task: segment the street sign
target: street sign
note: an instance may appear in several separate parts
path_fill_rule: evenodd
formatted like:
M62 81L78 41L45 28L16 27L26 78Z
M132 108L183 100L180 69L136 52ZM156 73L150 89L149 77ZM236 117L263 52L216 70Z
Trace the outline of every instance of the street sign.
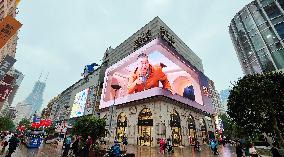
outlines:
M6 55L4 59L0 64L0 80L1 80L3 79L5 75L10 69L14 64L16 61L17 60L12 57L8 55Z

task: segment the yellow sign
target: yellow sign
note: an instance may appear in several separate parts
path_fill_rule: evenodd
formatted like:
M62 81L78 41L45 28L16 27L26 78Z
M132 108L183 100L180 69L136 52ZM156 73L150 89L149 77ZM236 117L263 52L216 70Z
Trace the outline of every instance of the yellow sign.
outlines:
M9 16L9 15L5 17L0 23L0 48L2 48L7 42L19 29L22 25L21 23L16 20L16 19L11 16Z
M20 0L16 0L16 4L17 6L20 2Z

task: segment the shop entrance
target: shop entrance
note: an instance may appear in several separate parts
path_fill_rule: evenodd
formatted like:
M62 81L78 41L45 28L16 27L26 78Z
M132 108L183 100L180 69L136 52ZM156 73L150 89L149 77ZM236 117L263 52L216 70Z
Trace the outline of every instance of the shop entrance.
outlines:
M208 137L206 124L204 119L202 117L201 122L201 131L202 143L204 144L208 142Z
M180 117L177 111L175 109L172 114L169 116L171 117L170 124L172 132L172 141L174 146L180 146L181 144L182 139L181 130Z
M116 137L119 142L122 142L124 136L126 136L127 124L127 117L123 112L119 114L117 118L117 126L116 133Z
M188 136L189 143L190 145L194 145L195 144L196 136L196 127L194 119L192 115L189 115L189 117L187 121L188 123L188 132L189 138Z
M153 123L152 114L149 108L145 108L139 113L138 120L138 135L139 135L137 139L137 145L144 146L152 146L153 139L152 137Z

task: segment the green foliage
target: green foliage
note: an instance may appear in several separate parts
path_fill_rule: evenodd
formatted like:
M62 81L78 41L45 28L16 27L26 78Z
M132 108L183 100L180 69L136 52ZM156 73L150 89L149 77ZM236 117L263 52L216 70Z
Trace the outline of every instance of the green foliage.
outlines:
M45 127L45 131L48 135L56 133L55 132L56 127L55 126L51 126L46 128Z
M0 131L12 131L15 127L15 126L12 120L10 120L12 119L6 116L2 116L4 117L0 117Z
M223 127L224 131L223 130L223 135L230 139L245 138L246 138L246 134L244 130L239 126L229 117L225 114L221 115L220 114L220 119L221 119L223 123Z
M239 126L242 127L247 134L253 136L263 132L270 134L281 143L284 148L283 134L284 136L284 77L283 73L276 72L274 73L259 74L253 75L248 75L239 80L238 81L230 92L228 103L228 113L234 123Z
M31 124L30 120L26 118L22 118L20 122L19 121L18 126L25 126L25 128L29 128Z
M89 134L92 138L94 142L98 139L104 136L105 132L105 127L106 123L104 119L101 119L94 116L85 116L78 118L74 125L73 126L72 130L72 134L77 135L81 135L83 139L87 139L87 137Z

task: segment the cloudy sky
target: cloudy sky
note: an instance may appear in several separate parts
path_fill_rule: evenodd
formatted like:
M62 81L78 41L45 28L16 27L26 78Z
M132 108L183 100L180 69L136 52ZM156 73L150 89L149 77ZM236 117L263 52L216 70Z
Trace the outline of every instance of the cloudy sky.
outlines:
M218 90L227 89L230 85L230 81L236 80L243 75L228 32L228 26L231 20L238 11L252 0L144 0L46 0L22 0L18 7L19 13L16 17L23 25L19 33L19 37L16 56L17 61L15 67L24 73L25 77L18 92L14 101L14 105L26 98L31 91L34 84L38 79L42 70L45 73L50 72L44 96L44 106L46 106L49 100L80 79L83 68L86 64L93 62L101 63L100 61L107 47L111 46L114 48L158 15L201 59L204 66L205 74L214 81Z

